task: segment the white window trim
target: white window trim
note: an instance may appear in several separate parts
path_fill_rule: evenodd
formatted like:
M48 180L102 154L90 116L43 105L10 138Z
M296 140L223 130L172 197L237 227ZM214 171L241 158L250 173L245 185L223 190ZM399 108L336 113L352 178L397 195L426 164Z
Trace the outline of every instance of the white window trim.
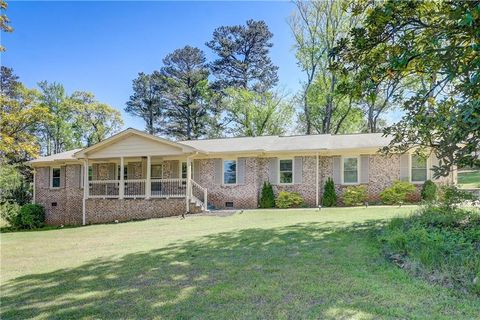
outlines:
M278 161L278 166L277 164L278 170L278 185L293 185L295 180L295 176L294 178L295 172L294 174L295 169L294 158L279 158ZM291 160L292 162L292 182L290 183L283 183L279 182L281 181L280 172L281 174L280 167L280 161L282 161L283 160ZM287 172L286 170L285 172Z
M61 167L50 167L50 188L53 189L57 189L61 188ZM54 187L53 184L53 170L55 169L59 169L60 171L59 181L59 185L58 187Z
M187 164L189 162L185 161L180 161L179 172L179 176L181 180L182 178L182 167L183 163ZM192 181L193 179L194 165L194 161L191 161L191 167Z
M413 167L412 166L413 160L413 156L417 156L417 155L412 153L411 155L410 153L409 170L409 182L413 184L424 184L429 178L430 180L429 175L430 161L430 157L427 157L426 160L426 180L420 181L413 181L412 178L413 177L412 172Z
M236 158L232 158L234 159L222 159L222 185L227 186L234 186L238 184L238 159ZM225 165L224 167L225 161L235 161L236 165L235 178L235 183L225 183L225 174L224 176L225 170Z
M360 183L360 156L342 156L341 159L341 177L342 185L359 185ZM357 182L345 182L344 177L344 160L347 159L351 159L349 158L353 158L357 159Z

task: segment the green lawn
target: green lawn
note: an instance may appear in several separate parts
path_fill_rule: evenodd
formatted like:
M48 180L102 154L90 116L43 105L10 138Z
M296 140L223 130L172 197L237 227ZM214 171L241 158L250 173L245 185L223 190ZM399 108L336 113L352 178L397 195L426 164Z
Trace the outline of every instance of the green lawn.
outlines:
M372 235L372 230L388 218L410 212L412 208L378 208L370 208L281 211L250 211L226 217L191 216L184 220L170 218L110 225L100 225L69 229L3 234L1 240L1 319L19 318L94 319L100 318L183 319L259 319L315 318L332 319L391 319L398 318L473 319L479 317L480 299L466 295L413 278L404 271L385 261Z
M468 189L475 188L480 188L480 170L470 170L468 171L458 172L458 184L460 188L464 188Z

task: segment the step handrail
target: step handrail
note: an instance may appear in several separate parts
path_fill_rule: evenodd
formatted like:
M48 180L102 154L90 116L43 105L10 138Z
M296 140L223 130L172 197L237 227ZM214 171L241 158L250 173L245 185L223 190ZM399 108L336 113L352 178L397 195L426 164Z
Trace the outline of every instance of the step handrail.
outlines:
M206 188L202 186L198 183L192 179L191 180L191 184L190 197L193 197L199 200L206 210L208 205L208 193L207 188ZM203 199L199 199L198 197L194 195L194 188L197 188L202 194L203 192Z

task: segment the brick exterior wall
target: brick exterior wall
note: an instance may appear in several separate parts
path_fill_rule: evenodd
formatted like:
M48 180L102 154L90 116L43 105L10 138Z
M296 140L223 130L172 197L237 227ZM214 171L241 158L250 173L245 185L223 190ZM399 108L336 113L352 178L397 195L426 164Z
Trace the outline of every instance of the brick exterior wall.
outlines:
M50 188L50 168L46 167L36 168L35 189L35 202L43 206L46 214L46 223L50 225L73 225L82 223L82 213L83 191L80 187L80 165L68 165L63 167L62 187L54 189Z
M265 157L247 157L245 163L245 182L241 184L230 185L216 184L215 179L215 159L203 159L198 161L194 169L198 178L196 182L208 190L208 202L216 208L221 209L225 208L226 202L233 202L233 206L238 209L249 208L257 208L263 182L269 180L269 163L271 158ZM57 189L50 188L50 167L36 168L36 202L45 207L47 224L53 225L66 224L82 224L82 209L83 189L80 185L80 165L75 164L62 167L63 180L62 187ZM182 214L185 212L185 199L180 199L86 199L87 223L97 223L163 217ZM380 201L379 193L400 178L400 156L394 155L388 157L380 155L369 155L369 182L366 184L370 203ZM316 156L304 156L303 160L302 183L287 185L273 185L275 195L281 190L300 193L309 207L315 206L316 196L315 178L316 170ZM320 156L319 161L319 197L320 201L326 179L333 176L333 157ZM175 160L163 161L163 178L175 178L179 176L179 162ZM111 171L107 164L95 164L99 178L110 179ZM128 166L135 166L135 178L143 177L145 164L141 162L131 162ZM342 194L347 186L336 184L335 188L341 204ZM436 183L447 183L451 181L451 177L437 180ZM419 200L418 192L412 200ZM420 191L421 185L417 185L417 190Z
M185 213L186 207L185 199L176 198L166 199L107 199L101 199L95 198L86 200L86 219L88 224L93 223L103 223L112 222L116 220L121 221L139 220L153 218L159 218L173 216L177 216Z
M257 158L252 157L246 159L246 167L245 184L228 185L220 185L215 183L215 159L200 160L198 166L193 169L198 171L199 180L198 183L202 186L207 188L208 192L208 202L217 208L221 209L225 208L225 202L233 202L234 208L256 208L258 203L259 182L258 179L258 167L259 163Z

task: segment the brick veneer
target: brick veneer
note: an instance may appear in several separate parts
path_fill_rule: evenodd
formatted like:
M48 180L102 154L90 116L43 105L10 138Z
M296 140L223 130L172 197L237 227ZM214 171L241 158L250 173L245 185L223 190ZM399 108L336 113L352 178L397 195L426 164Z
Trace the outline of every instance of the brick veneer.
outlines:
M225 208L225 202L233 202L234 208L257 208L263 182L269 180L269 157L247 157L246 161L245 182L241 184L231 185L215 184L215 159L201 159L194 169L198 178L197 182L208 190L208 201L217 208ZM65 182L62 188L52 189L49 186L50 169L48 167L36 168L36 202L45 206L47 223L52 225L65 224L82 224L82 208L83 190L80 186L80 164L64 166ZM87 223L110 222L116 220L121 221L178 215L185 212L185 199L86 199ZM366 185L368 191L369 201L378 201L380 192L400 178L400 156L396 155L389 156L375 155L370 155L369 162L369 181ZM273 185L275 195L282 190L300 193L308 206L315 206L316 194L315 180L316 168L316 156L304 156L303 161L302 183L289 185ZM321 199L325 182L328 177L332 177L333 157L329 156L320 156L319 161L319 199ZM163 173L164 178L178 177L178 163L170 160L164 162ZM336 191L341 202L342 193L347 186L343 185L335 185ZM107 166L99 165L98 171L102 177L107 178ZM446 183L451 181L452 177L437 180L438 183ZM137 162L130 165L142 166L142 162ZM58 206L51 206L55 201ZM418 199L419 191L414 198ZM422 185L417 185L418 191ZM134 170L139 173L143 170Z
M166 199L108 199L100 199L96 198L86 200L87 223L102 223L111 222L116 220L121 221L137 220L153 218L157 218L181 215L181 214L185 213L186 207L185 199L176 198Z

